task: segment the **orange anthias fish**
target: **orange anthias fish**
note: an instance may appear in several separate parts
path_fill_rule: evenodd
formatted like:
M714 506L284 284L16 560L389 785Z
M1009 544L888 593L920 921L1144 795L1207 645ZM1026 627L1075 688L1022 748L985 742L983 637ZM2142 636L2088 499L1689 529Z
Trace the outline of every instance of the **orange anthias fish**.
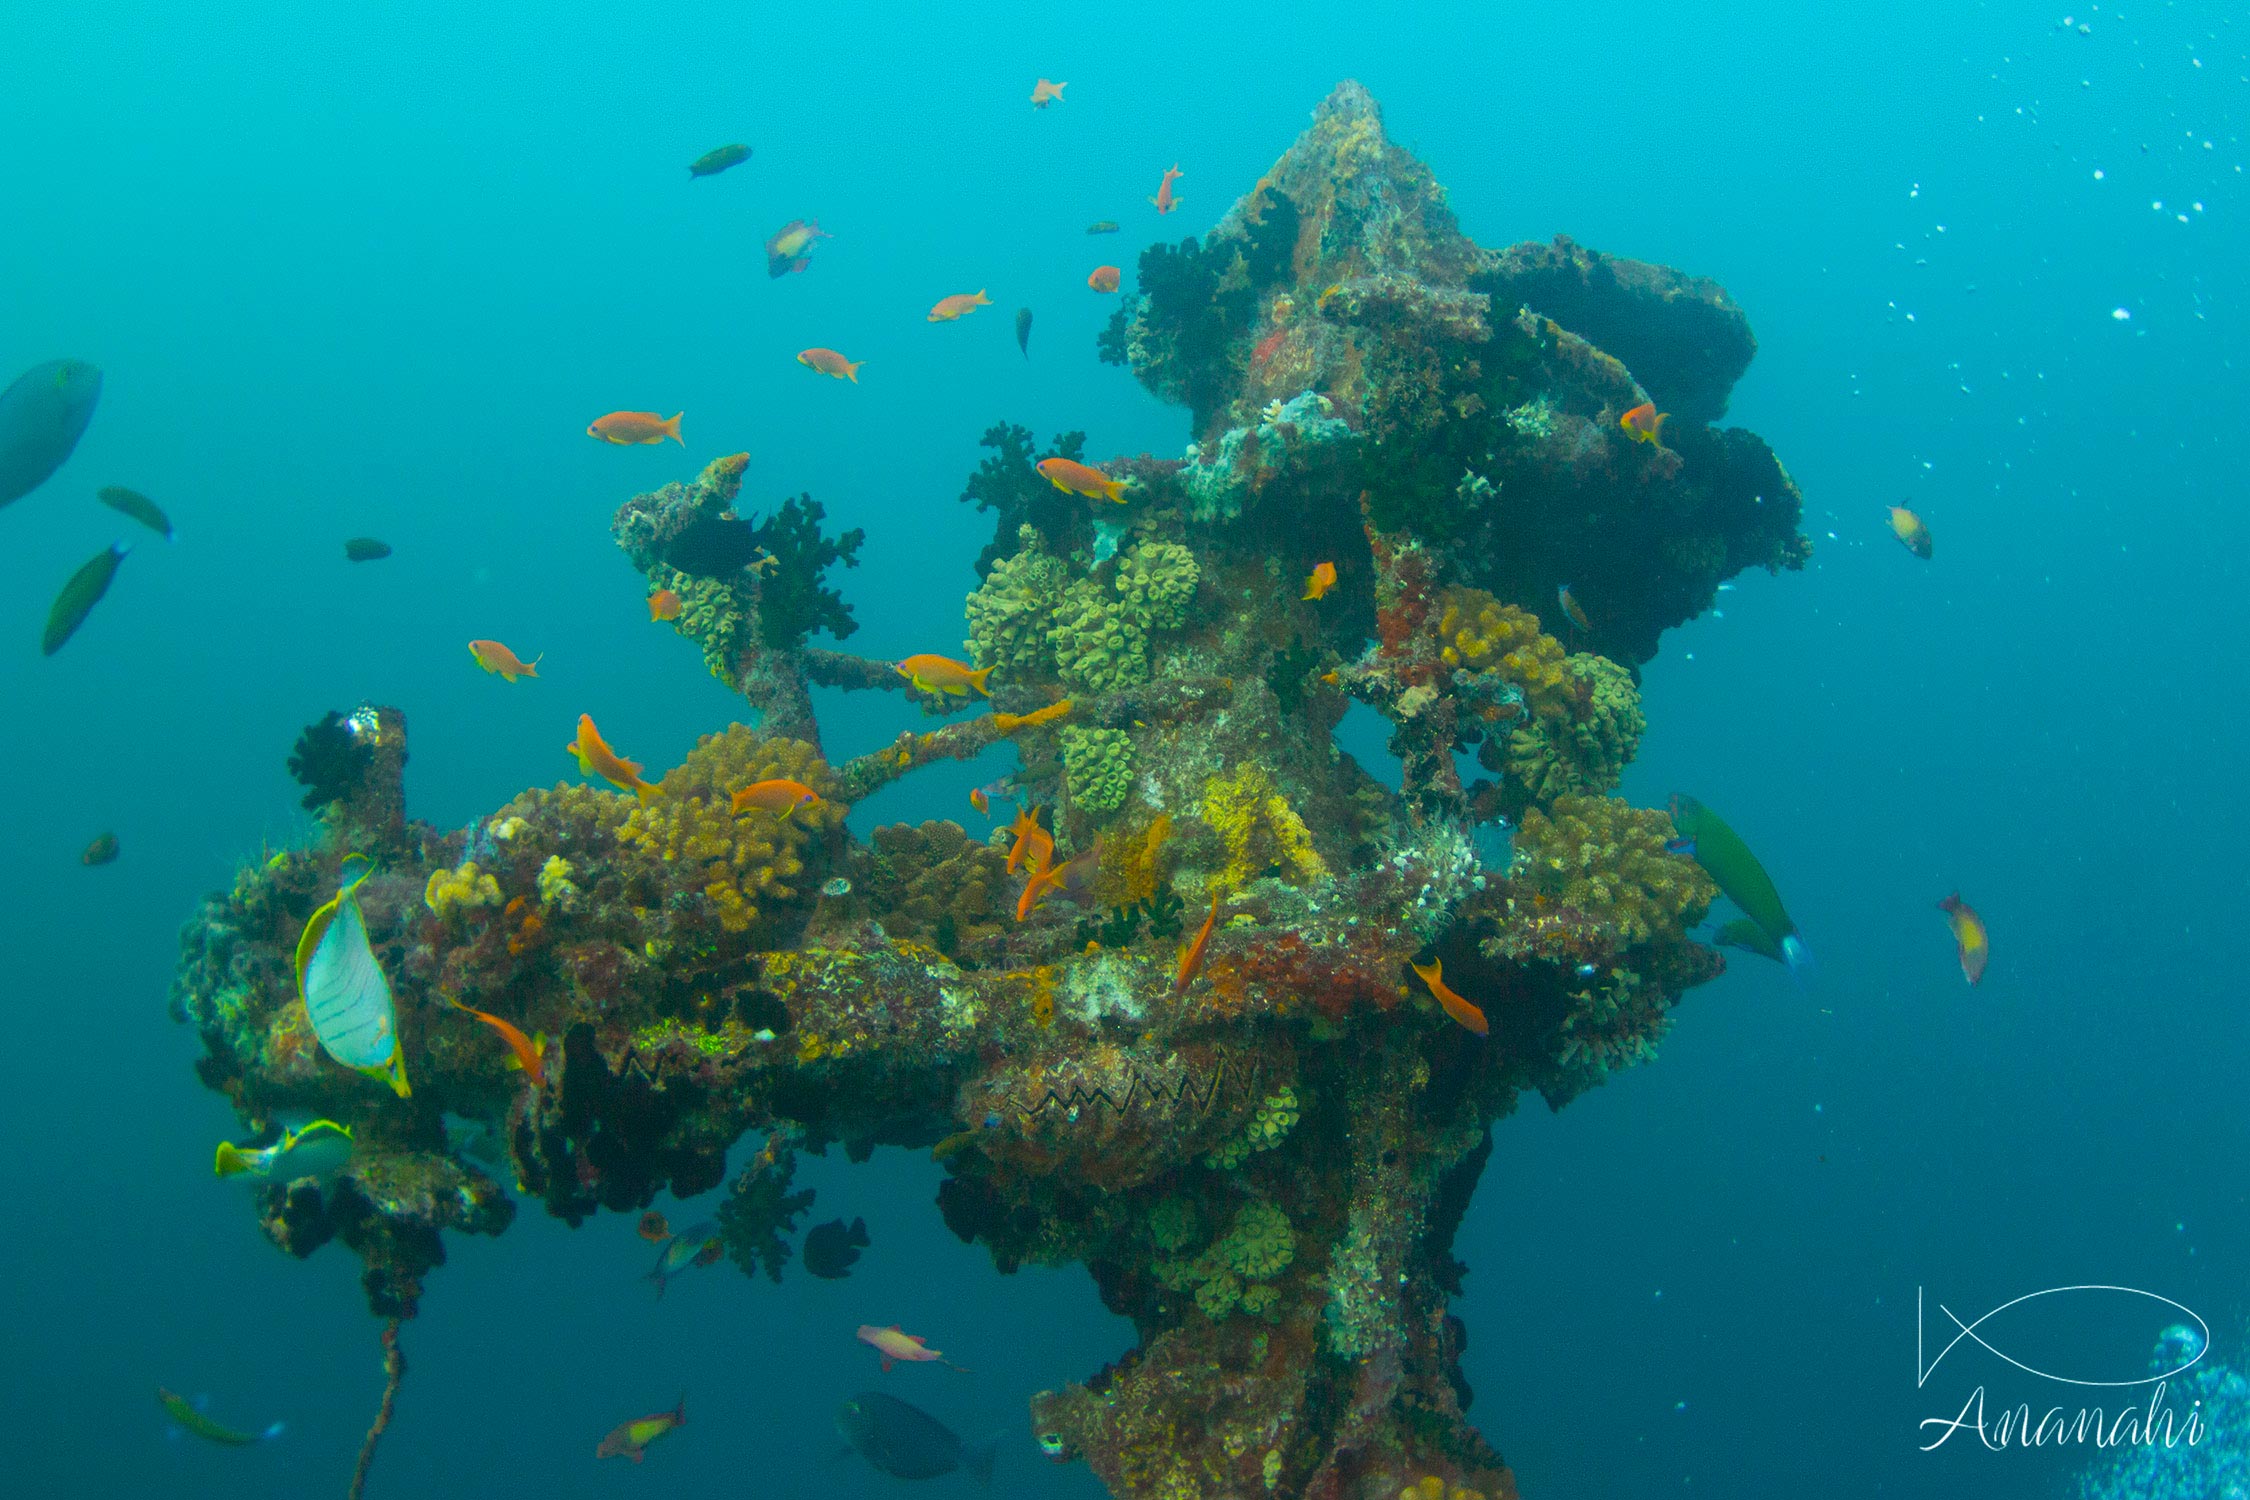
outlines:
M1575 598L1570 586L1566 583L1558 588L1558 602L1565 615L1577 630L1591 632L1589 619Z
M640 1237L648 1242L660 1242L671 1238L671 1232L666 1215L653 1209L642 1214L637 1231Z
M1087 284L1098 293L1107 294L1117 292L1121 283L1121 272L1119 267L1108 265L1098 266L1089 276Z
M669 421L652 412L616 411L598 418L586 429L587 435L614 445L656 445L668 438L684 446L679 426L684 413L676 413Z
M990 793L986 787L980 786L970 790L969 799L973 808L981 815L990 815Z
M447 1000L456 1008L468 1014L492 1028L509 1047L515 1064L529 1079L535 1089L544 1085L544 1037L530 1037L508 1020L467 1005L448 995Z
M815 347L801 351L797 357L799 363L820 373L857 384L857 371L866 361L850 362L839 352L823 347Z
M654 622L677 620L682 610L682 600L676 591L669 589L660 589L648 597L649 619Z
M1658 413L1654 402L1645 402L1626 411L1620 418L1619 425L1631 440L1661 447L1661 427L1670 414Z
M1889 508L1889 521L1895 536L1917 558L1927 560L1933 556L1933 540L1929 529L1916 512L1904 507L1894 506Z
M1006 873L1013 874L1024 868L1034 872L1044 869L1052 857L1053 838L1040 826L1037 807L1020 806L1007 831L1014 837L1006 864Z
M1124 481L1111 479L1100 471L1084 464L1061 457L1052 457L1042 460L1035 466L1038 472L1059 490L1093 499L1100 498L1124 504Z
M582 714L579 720L576 740L565 747L567 753L577 758L582 774L600 777L622 790L633 791L644 801L661 793L661 788L641 779L642 764L620 758L603 739L590 715Z
M990 306L990 300L983 288L973 294L955 294L944 297L934 304L927 315L927 322L956 321L981 306Z
M537 677L537 662L543 659L543 654L529 663L522 662L505 644L492 640L472 640L468 645L474 659L487 673L496 673L511 684L521 677Z
M673 1410L622 1423L603 1438L597 1449L597 1460L623 1455L637 1464L641 1462L648 1446L684 1423L684 1395Z
M990 696L985 683L994 668L974 669L964 663L939 655L923 653L903 658L895 664L894 671L919 691L964 696L972 689L980 695Z
M788 819L798 808L820 804L822 800L817 792L802 782L783 778L774 778L760 781L736 790L731 797L732 811L738 815L753 809L773 812L779 819Z
M1488 1035L1488 1022L1483 1011L1453 991L1442 979L1442 961L1434 958L1429 965L1410 964L1416 974L1422 979L1447 1015L1464 1028L1481 1037Z
M768 257L769 277L774 278L805 271L809 265L809 252L815 238L833 237L819 228L818 221L795 220L786 225L767 241L765 249Z
M1219 907L1219 896L1214 892L1209 914L1192 941L1182 949L1179 957L1173 989L1174 996L1183 994L1201 968L1206 948L1214 929Z
M1173 182L1184 175L1176 162L1163 176L1157 195L1148 200L1155 206L1160 215L1174 211L1182 200L1173 191Z
M1035 109L1046 109L1051 103L1064 102L1063 90L1069 86L1067 82L1053 82L1041 76L1036 82L1030 101Z
M1320 600L1335 585L1338 576L1334 563L1325 561L1316 565L1308 577L1302 600Z
M1087 850L1060 864L1052 864L1052 843L1048 845L1048 859L1034 866L1017 905L1016 920L1021 923L1050 896L1059 895L1072 900L1082 897L1090 888L1098 865L1100 846L1098 838Z
M898 1325L883 1327L860 1325L854 1337L877 1350L881 1357L881 1368L887 1372L897 1362L937 1362L962 1373L970 1373L942 1356L941 1352L926 1347L921 1337L903 1334Z
M1989 955L1988 933L1983 919L1954 892L1938 904L1940 909L1946 913L1956 942L1960 965L1968 983L1973 986L1979 983L1985 971Z

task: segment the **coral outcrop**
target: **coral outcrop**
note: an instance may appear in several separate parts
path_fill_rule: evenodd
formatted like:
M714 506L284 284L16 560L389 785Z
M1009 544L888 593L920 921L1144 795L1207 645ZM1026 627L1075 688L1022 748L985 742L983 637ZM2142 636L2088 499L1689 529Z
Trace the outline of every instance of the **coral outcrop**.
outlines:
M316 839L243 871L186 925L171 1009L202 1041L198 1073L255 1130L307 1113L348 1124L358 1149L339 1175L262 1189L256 1211L274 1243L301 1256L334 1239L360 1258L371 1307L409 1317L450 1233L501 1233L520 1200L570 1224L725 1188L719 1239L744 1273L785 1279L811 1194L792 1183L796 1150L926 1148L944 1165L943 1219L999 1266L1082 1264L1137 1340L1110 1368L1032 1401L1031 1432L1053 1457L1085 1462L1117 1496L1455 1500L1513 1495L1507 1465L1467 1418L1454 1235L1502 1121L1528 1092L1557 1105L1653 1053L1686 993L1724 967L1691 933L1715 895L1699 865L1666 849L1669 820L1611 796L1646 727L1636 673L1732 572L1802 562L1798 492L1760 440L1714 423L1753 346L1743 314L1711 283L1562 244L1487 253L1462 236L1431 171L1389 142L1372 99L1349 83L1207 238L1153 247L1101 351L1190 415L1186 456L1094 458L1082 436L995 425L964 495L995 524L963 622L992 700L903 701L897 737L847 759L824 751L811 691L908 692L893 662L838 649L855 624L837 581L861 543L806 497L737 515L746 455L625 503L612 530L646 580L682 596L678 623L755 721L705 736L645 799L576 783L530 792L455 832L407 818L405 718L375 705L332 714L306 732L291 763L321 816ZM292 970L297 938L355 853L375 861L357 900L393 994L411 1097L335 1065L313 1037ZM849 831L849 807L932 764L991 755L1008 769L978 794L993 836L941 819ZM1333 732L1354 703L1384 718L1404 775L1394 791L1341 751ZM1122 505L1056 489L1035 466L1052 457L1122 480ZM1449 1018L1413 971L1430 963L1489 1020L1481 1037ZM1633 441L1618 419L1647 398L1671 414L1656 445ZM547 1042L528 1072L494 1020Z

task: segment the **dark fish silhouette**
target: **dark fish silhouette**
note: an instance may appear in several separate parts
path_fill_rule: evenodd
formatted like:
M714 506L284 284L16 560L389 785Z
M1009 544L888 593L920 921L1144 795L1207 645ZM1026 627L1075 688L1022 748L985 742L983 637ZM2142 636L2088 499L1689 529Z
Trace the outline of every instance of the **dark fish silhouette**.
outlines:
M1017 340L1024 355L1028 358L1028 343L1034 316L1029 308L1020 308L1015 315L1015 327Z
M50 611L43 638L43 653L50 656L56 653L78 629L109 588L119 566L127 554L125 548L114 545L96 555L75 572L58 595Z
M863 1219L855 1218L847 1229L842 1218L815 1227L807 1232L802 1249L803 1261L808 1272L824 1279L841 1279L848 1276L850 1267L860 1258L859 1250L872 1244Z
M943 1423L913 1405L879 1392L864 1392L842 1404L836 1419L839 1434L877 1470L899 1479L931 1479L962 1467L984 1484L990 1481L998 1444L990 1442L972 1448Z
M697 158L688 168L692 179L719 174L749 159L752 153L749 145L736 143L720 146Z
M392 555L392 548L386 543L373 537L356 537L345 540L344 549L347 560L354 562L365 562L384 559Z
M89 867L103 866L114 862L119 856L121 847L115 833L105 831L94 839L83 852L81 858L82 864Z
M14 502L44 483L70 456L91 419L102 388L102 373L90 363L65 359L33 366L0 393L0 507Z
M1089 235L1094 235L1114 233L1118 232L1120 226L1116 221L1102 220L1091 224L1085 232Z
M120 486L107 486L97 492L97 498L105 505L131 518L163 536L168 541L173 540L173 529L166 514L148 497L134 490Z

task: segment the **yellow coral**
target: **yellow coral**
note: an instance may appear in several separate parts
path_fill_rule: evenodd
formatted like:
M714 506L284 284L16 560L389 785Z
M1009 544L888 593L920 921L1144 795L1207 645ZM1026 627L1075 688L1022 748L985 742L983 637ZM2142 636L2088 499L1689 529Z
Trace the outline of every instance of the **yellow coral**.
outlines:
M457 869L433 871L425 885L424 904L442 919L480 907L498 905L503 897L500 887L492 875L480 871L475 861L468 861Z
M574 870L570 862L559 855L550 855L541 868L537 881L537 890L542 904L568 906L577 896L578 888L570 878Z
M1011 734L1021 730L1039 727L1067 717L1073 708L1073 700L1065 698L1020 715L997 711L992 716L994 730L1002 734Z
M1516 606L1503 604L1485 590L1455 587L1444 592L1438 630L1443 645L1442 656L1449 665L1474 672L1495 671L1522 691L1530 711L1546 718L1567 712L1566 654L1560 642L1542 632L1536 617Z
M617 835L620 845L665 866L695 865L696 875L666 870L669 881L685 880L705 897L711 914L725 932L747 932L765 908L795 898L808 841L843 818L834 776L812 746L793 740L763 737L738 724L717 735L708 735L663 782L664 796L632 807ZM819 793L822 801L785 819L754 811L737 818L730 803L735 790L776 777L802 781Z
M1666 852L1665 845L1674 831L1663 812L1634 808L1618 798L1564 795L1547 811L1527 811L1515 838L1516 859L1510 878L1531 894L1577 910L1612 929L1628 945L1663 936L1676 938L1704 916L1718 889L1696 861Z
M1303 821L1276 790L1270 775L1257 763L1245 762L1230 776L1215 776L1205 784L1200 817L1225 841L1229 863L1210 881L1211 889L1222 892L1236 889L1277 869L1286 878L1302 882L1326 877L1328 871Z

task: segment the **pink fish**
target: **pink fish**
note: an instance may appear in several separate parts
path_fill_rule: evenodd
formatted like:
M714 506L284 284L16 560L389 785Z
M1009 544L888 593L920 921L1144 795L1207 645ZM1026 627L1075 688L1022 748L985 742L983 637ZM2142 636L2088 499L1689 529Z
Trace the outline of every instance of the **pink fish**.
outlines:
M896 1362L937 1362L962 1373L968 1373L964 1368L944 1359L940 1351L926 1348L921 1337L903 1334L897 1324L883 1327L859 1325L855 1338L877 1350L881 1356L881 1368L888 1372Z

